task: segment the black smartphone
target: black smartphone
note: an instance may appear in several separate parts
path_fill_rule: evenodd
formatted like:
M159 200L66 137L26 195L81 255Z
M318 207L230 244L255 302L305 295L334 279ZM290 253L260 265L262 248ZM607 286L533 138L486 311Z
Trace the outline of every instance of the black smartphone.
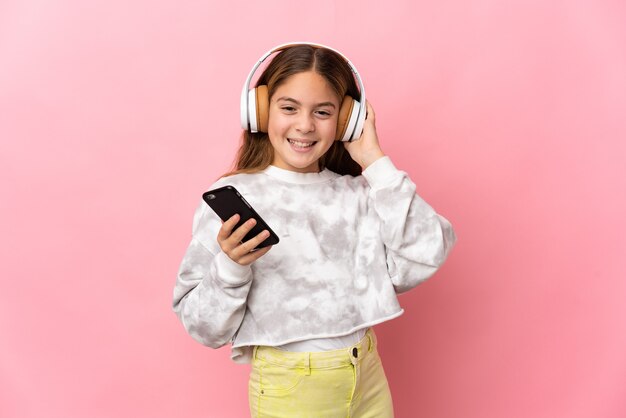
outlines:
M203 193L203 199L224 222L236 214L240 214L240 219L233 229L233 231L238 228L250 218L254 218L257 222L254 226L244 237L242 242L245 242L259 234L264 230L269 230L270 236L253 249L256 250L268 246L277 244L280 240L275 233L244 198L234 187L229 185Z

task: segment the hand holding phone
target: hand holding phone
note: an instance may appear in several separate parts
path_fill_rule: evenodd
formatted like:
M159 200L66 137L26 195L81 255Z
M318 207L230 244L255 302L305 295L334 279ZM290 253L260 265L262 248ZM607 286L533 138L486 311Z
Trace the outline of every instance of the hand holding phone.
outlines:
M227 186L208 191L203 194L204 201L211 207L224 223L218 235L218 241L223 250L235 261L251 251L256 252L279 242L279 238L237 190L232 186ZM265 230L270 234L265 238L261 235ZM255 259L264 254L267 250L260 254ZM233 219L234 215L239 216ZM233 256L228 252L233 252Z
M232 260L241 265L249 265L269 251L273 247L270 245L262 248L258 248L259 244L266 240L270 233L265 230L249 240L242 242L242 238L256 225L256 221L252 218L236 229L234 229L236 224L240 221L240 216L237 214L230 219L224 222L218 233L217 240L223 252Z

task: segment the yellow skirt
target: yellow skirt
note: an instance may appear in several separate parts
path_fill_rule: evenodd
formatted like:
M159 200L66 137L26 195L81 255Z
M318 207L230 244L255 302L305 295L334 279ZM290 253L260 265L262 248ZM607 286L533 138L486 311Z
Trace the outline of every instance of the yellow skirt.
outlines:
M249 400L252 418L393 418L393 406L388 384L376 346L376 338L373 330L369 329L363 339L355 345L344 349L319 352L289 352L270 347L261 346L255 347L249 384Z

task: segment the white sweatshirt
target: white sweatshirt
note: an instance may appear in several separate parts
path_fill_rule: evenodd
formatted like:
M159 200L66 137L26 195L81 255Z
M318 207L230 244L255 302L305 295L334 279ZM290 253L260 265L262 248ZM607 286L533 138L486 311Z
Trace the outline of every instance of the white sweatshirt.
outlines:
M278 346L298 341L343 336L399 316L403 312L395 294L407 291L434 274L444 261L457 239L450 224L415 193L416 187L405 172L398 171L387 156L372 163L359 177L342 176L327 169L317 173L299 173L271 166L259 173L235 175L219 179L210 189L230 184L234 186L278 235L281 241L267 253L249 266L238 265L222 252L216 238L222 222L203 201L195 212L191 242L182 261L174 290L173 308L189 334L202 344L216 348L232 341L232 359L236 362L249 362L253 345Z

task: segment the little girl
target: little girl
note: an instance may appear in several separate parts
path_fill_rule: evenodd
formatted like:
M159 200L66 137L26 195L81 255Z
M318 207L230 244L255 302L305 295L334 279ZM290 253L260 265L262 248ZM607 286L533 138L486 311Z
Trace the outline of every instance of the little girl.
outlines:
M238 214L224 222L202 201L194 216L192 240L183 259L175 285L173 307L190 336L213 349L231 342L233 361L252 364L248 391L252 417L393 417L391 395L377 350L373 326L403 314L396 295L412 288L435 273L446 258L456 239L450 224L415 193L416 187L405 172L398 170L380 148L375 127L375 113L367 101L358 72L345 57L333 49L315 44L282 45L268 52L252 70L242 94L243 143L236 158L235 171L225 175L209 188L233 185L281 239L277 245L253 251L268 235L266 231L245 242L240 242L254 224L253 219L236 228ZM273 59L262 73L255 89L247 92L254 70L273 53Z

